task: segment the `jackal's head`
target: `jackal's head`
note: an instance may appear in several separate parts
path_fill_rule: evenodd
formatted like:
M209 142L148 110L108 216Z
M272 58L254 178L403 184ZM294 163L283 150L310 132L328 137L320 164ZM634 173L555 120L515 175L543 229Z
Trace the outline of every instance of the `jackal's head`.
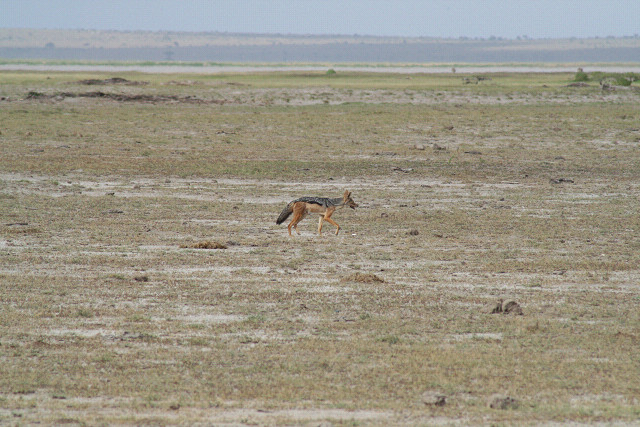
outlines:
M351 191L350 193L347 189L343 195L344 205L351 207L353 209L354 209L359 206L358 205L351 197Z

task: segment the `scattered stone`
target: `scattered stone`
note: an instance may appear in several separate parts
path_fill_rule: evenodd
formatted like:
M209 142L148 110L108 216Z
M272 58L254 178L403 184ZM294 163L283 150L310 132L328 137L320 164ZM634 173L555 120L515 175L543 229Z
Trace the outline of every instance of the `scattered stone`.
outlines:
M493 409L499 409L503 410L512 409L517 409L520 403L515 399L511 397L507 396L497 395L493 395L489 400L489 407Z
M408 232L409 235L415 236L419 235L419 231L415 229L413 229Z
M134 279L135 281L140 282L147 282L149 281L149 277L145 275L141 276L135 276Z
M425 150L426 148L427 147L423 144L415 144L414 148L417 150Z
M550 179L550 183L553 184L572 183L574 183L574 180L565 178L558 178L554 179Z
M443 147L439 145L436 143L434 143L433 146L434 151L445 151L448 149L445 147Z
M409 173L414 170L411 168L407 168L393 167L392 170L404 173Z
M353 313L347 313L343 314L339 314L334 320L334 322L354 322L356 321L358 317Z
M514 301L508 301L507 303L503 304L503 305L502 309L504 314L508 314L523 315L523 313L522 309L518 303Z
M520 305L516 302L511 300L505 303L503 299L499 299L497 304L490 304L487 310L490 314L509 314L522 315L524 314Z
M463 77L463 79L462 79L464 84L473 84L471 83L477 84L481 81L488 81L492 80L491 78L484 76L473 76L471 77Z
M503 313L502 312L502 306L503 300L501 299L496 303L498 304L490 304L490 306L487 311L491 314Z
M427 391L422 394L422 401L425 405L434 406L444 406L446 403L446 395L439 392Z

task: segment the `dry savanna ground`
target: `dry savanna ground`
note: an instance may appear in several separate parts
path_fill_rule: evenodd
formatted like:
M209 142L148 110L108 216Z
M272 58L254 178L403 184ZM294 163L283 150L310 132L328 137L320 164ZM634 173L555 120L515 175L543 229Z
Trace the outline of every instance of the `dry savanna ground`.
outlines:
M636 85L603 91L597 83L573 87L571 74L499 74L484 76L439 75L286 73L195 75L121 74L77 73L0 73L0 424L307 424L312 425L614 423L640 423L640 214L640 93ZM330 224L319 237L315 217L300 223L302 235L291 237L274 221L287 202L302 195L339 197L348 188L360 207L338 211L333 217L343 228L336 237ZM500 299L516 302L519 310L492 314Z

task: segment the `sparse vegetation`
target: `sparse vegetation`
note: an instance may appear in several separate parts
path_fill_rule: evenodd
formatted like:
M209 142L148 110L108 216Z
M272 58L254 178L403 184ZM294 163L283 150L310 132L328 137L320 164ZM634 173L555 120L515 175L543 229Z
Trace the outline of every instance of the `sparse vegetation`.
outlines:
M593 81L618 86L630 86L635 81L640 80L640 74L636 73L621 73L599 72L593 72L589 75L583 71L579 71L575 74L574 81L577 82L582 82Z
M590 80L588 74L581 70L577 71L574 78L574 82L586 82Z
M340 73L337 79L318 72L194 75L31 72L2 72L0 81L0 424L319 424L323 423L380 425L612 423L631 424L638 421L638 345L640 337L640 219L636 203L640 194L640 95L635 84L626 90L602 91L598 84L571 88L573 73L491 74L480 84L464 85L464 66L455 73L410 76L390 73ZM273 222L286 202L303 195L334 196L347 188L361 207L337 212L342 234L317 236L314 221L303 222L295 239ZM95 90L124 97L66 97L60 93L84 93L87 80L96 81ZM146 84L113 84L115 77Z
M185 248L206 249L225 249L229 248L223 243L215 241L201 241L196 243L190 244L184 244L179 247Z

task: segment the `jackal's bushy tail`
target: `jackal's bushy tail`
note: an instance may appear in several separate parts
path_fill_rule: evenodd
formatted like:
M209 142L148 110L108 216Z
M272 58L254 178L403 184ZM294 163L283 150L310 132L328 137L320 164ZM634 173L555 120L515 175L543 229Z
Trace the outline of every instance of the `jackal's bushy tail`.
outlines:
M284 209L280 214L276 221L276 224L281 224L290 216L293 211L293 206L294 202L290 202Z

